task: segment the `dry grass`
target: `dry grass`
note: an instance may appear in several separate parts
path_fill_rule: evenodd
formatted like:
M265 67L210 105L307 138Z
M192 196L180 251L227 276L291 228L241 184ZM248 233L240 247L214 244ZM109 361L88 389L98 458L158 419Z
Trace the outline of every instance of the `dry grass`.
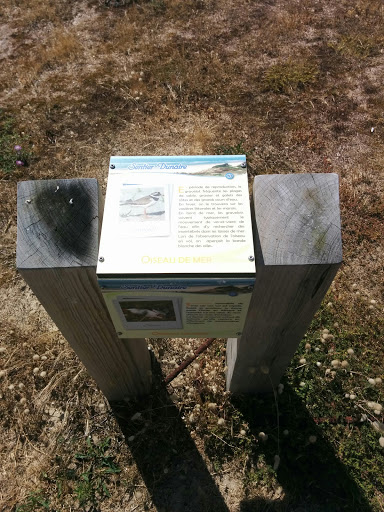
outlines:
M340 177L345 262L328 297L335 304L334 311L319 312L312 335L338 321L343 328L334 329L339 343L326 349L345 351L349 343L359 352L360 373L382 374L382 343L384 186L383 3L379 0L344 0L337 2L298 0L261 1L239 0L147 0L108 2L101 0L14 0L0 5L1 32L0 63L1 114L15 121L8 141L21 140L30 155L30 165L1 176L0 187L0 296L3 307L0 330L1 366L7 372L0 380L1 409L0 432L0 510L11 511L34 491L49 492L52 510L72 510L81 507L76 489L85 469L75 455L87 451L86 436L96 445L111 436L109 452L123 471L104 480L112 496L102 498L102 510L189 510L201 503L210 510L226 510L216 492L218 487L230 512L252 510L327 510L320 495L301 484L295 472L305 481L305 477L295 465L289 477L271 470L273 454L258 441L258 422L224 394L224 348L220 342L168 390L172 397L164 395L124 406L123 417L141 410L144 423L120 423L76 358L16 272L14 263L16 236L16 181L30 179L97 177L104 189L110 155L210 154L240 148L248 154L250 174L304 172L337 172ZM370 451L377 441L361 426L337 425L321 430L329 446L318 451L331 466L354 471L351 443L362 447L355 459L364 469L354 481L373 509L382 510L384 490L370 488L370 457L381 468L382 453ZM313 398L317 392L328 406L345 411L336 394L354 382L314 376L307 403L291 372L292 391L282 417L288 421L291 406L301 411L302 428L308 428L322 402ZM153 350L166 373L186 354L188 342L153 342ZM249 407L259 412L273 439L276 432L274 402L254 400ZM346 497L345 510L365 510ZM305 416L301 404L306 403L312 416ZM216 425L219 417L226 419L223 427ZM208 409L208 403L217 403L217 409ZM299 455L305 469L306 454ZM324 366L331 356L324 352ZM305 503L308 492L313 505ZM327 492L331 484L321 481ZM357 385L365 393L364 382Z

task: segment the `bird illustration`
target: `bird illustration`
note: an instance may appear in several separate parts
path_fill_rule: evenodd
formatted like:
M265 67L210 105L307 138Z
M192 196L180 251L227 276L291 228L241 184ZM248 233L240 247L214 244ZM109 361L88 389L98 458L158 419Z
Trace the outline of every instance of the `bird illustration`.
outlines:
M151 194L134 200L130 199L126 201L120 203L120 205L130 205L135 207L139 207L143 208L143 211L146 218L147 216L147 209L156 204L162 195L161 193L156 191L156 192L151 193Z

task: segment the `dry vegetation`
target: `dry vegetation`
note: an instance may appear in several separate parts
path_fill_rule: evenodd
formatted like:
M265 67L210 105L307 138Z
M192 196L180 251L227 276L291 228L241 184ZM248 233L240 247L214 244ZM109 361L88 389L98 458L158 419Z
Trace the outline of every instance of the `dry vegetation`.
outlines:
M383 422L383 413L368 406L366 400L383 403L383 337L384 89L384 8L381 0L237 0L76 0L11 0L0 5L0 199L0 228L2 235L0 261L0 294L2 306L0 333L0 511L60 510L147 511L285 511L384 510L384 457L373 422ZM16 184L18 180L83 177L96 177L104 188L110 155L208 154L246 151L251 175L266 173L331 172L339 173L345 262L326 301L333 304L320 310L287 375L284 392L279 396L280 430L273 397L232 398L224 393L224 342L218 342L167 391L159 385L148 399L111 408L15 270L16 220ZM151 341L154 353L166 374L198 341ZM14 144L22 144L25 166L15 166ZM353 373L330 361L345 359ZM280 467L273 469L278 442L280 446ZM267 442L258 435L261 429L270 436ZM373 386L366 378L379 378ZM307 441L315 433L317 443Z

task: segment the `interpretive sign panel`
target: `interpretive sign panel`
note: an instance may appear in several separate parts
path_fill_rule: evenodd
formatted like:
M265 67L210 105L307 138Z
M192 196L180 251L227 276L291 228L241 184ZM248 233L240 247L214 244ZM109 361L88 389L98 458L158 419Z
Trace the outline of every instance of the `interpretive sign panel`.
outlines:
M255 278L255 269L246 162L245 155L215 156L111 157L97 271L99 283L117 331L121 337L147 337L238 336L242 330Z

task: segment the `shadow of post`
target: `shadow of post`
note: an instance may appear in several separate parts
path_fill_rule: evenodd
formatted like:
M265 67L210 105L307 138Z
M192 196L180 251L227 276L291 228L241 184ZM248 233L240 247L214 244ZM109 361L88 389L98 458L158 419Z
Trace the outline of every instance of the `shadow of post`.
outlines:
M148 397L143 399L138 403L130 405L118 403L111 404L114 415L124 435L153 502L159 512L229 512L226 504L195 445L188 430L185 426L179 411L172 401L162 380L161 372L157 361L152 361L154 378L153 393Z
M284 499L274 500L260 498L257 494L248 493L250 499L244 499L240 505L240 512L275 511L316 512L356 511L365 512L373 510L359 487L346 468L337 457L332 446L323 436L320 428L312 419L300 398L289 385L285 384L283 401L279 400L280 426L279 444L275 401L272 393L262 397L241 395L232 397L232 403L242 414L253 434L257 437L261 430L269 433L269 441L257 443L252 454L253 467L257 467L261 455L272 468L274 464L274 457L278 452L278 446L280 446L280 463L276 473L278 481L284 491ZM309 436L315 436L315 442L309 442ZM283 434L284 430L289 430L288 436Z

